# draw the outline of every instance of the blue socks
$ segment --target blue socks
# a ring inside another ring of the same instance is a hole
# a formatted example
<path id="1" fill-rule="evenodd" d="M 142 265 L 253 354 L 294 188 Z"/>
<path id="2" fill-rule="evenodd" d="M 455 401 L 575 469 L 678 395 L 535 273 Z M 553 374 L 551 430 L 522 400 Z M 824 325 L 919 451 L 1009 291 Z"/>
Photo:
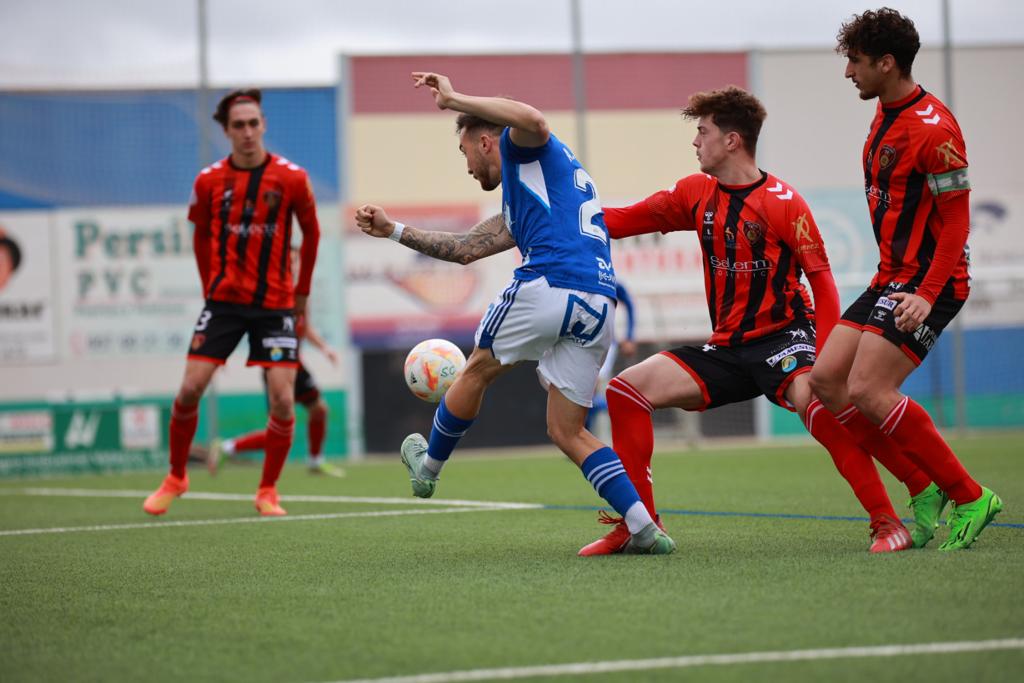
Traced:
<path id="1" fill-rule="evenodd" d="M 428 443 L 428 454 L 423 463 L 424 467 L 436 477 L 461 438 L 472 424 L 476 418 L 464 420 L 455 416 L 448 411 L 445 400 L 443 397 L 436 411 Z"/>
<path id="2" fill-rule="evenodd" d="M 653 521 L 640 499 L 617 454 L 610 447 L 604 447 L 591 454 L 586 458 L 581 467 L 584 475 L 600 496 L 604 498 L 613 508 L 620 515 L 625 519 L 631 533 L 635 533 Z"/>

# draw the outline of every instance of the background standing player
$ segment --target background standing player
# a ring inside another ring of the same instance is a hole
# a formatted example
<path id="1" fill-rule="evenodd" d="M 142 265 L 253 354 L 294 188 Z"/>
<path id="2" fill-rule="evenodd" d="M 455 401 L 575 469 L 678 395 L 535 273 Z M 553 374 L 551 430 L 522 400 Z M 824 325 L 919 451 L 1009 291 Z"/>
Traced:
<path id="1" fill-rule="evenodd" d="M 870 455 L 854 443 L 835 418 L 813 402 L 808 376 L 816 354 L 838 318 L 839 300 L 821 237 L 807 204 L 793 188 L 758 168 L 755 158 L 757 141 L 766 112 L 757 98 L 738 87 L 693 94 L 683 115 L 697 121 L 697 134 L 693 142 L 702 172 L 680 179 L 673 190 L 659 192 L 630 207 L 604 210 L 611 236 L 617 238 L 659 231 L 698 230 L 704 264 L 705 286 L 713 334 L 704 346 L 683 346 L 650 357 L 610 380 L 607 393 L 614 446 L 652 516 L 656 515 L 650 466 L 653 452 L 652 412 L 668 406 L 700 411 L 765 395 L 772 402 L 799 413 L 810 433 L 829 451 L 836 465 L 871 518 L 872 552 L 890 552 L 910 547 L 911 537 L 896 515 Z M 626 537 L 620 521 L 603 514 L 601 522 L 617 524 L 611 532 L 580 550 L 581 556 L 618 553 Z M 799 279 L 805 271 L 813 290 L 817 313 Z"/>
<path id="2" fill-rule="evenodd" d="M 165 514 L 174 498 L 188 490 L 186 464 L 197 424 L 199 402 L 217 368 L 224 363 L 244 334 L 248 334 L 249 364 L 266 368 L 269 408 L 263 473 L 254 504 L 261 515 L 284 515 L 275 486 L 291 445 L 294 426 L 293 390 L 298 359 L 295 318 L 304 314 L 318 247 L 319 231 L 313 194 L 305 171 L 285 158 L 267 152 L 262 141 L 266 128 L 259 89 L 233 91 L 219 102 L 213 118 L 221 124 L 233 150 L 230 155 L 198 173 L 188 216 L 195 227 L 194 246 L 206 303 L 195 327 L 182 383 L 173 406 L 169 429 L 170 471 L 159 488 L 144 501 L 143 509 L 151 515 Z M 289 255 L 293 215 L 297 216 L 303 234 L 298 285 L 294 284 Z"/>
<path id="3" fill-rule="evenodd" d="M 296 333 L 300 349 L 297 373 L 294 384 L 294 401 L 307 410 L 307 438 L 308 446 L 307 465 L 310 473 L 343 478 L 345 473 L 343 469 L 327 462 L 322 453 L 322 447 L 326 433 L 329 410 L 313 377 L 302 361 L 301 346 L 303 341 L 307 340 L 330 360 L 332 364 L 337 365 L 339 358 L 337 351 L 331 347 L 313 326 L 307 314 L 296 318 Z M 214 472 L 222 456 L 231 456 L 244 452 L 265 450 L 268 431 L 263 429 L 219 442 L 214 440 L 206 457 L 207 466 Z M 300 271 L 300 250 L 294 246 L 291 251 L 293 274 Z M 265 390 L 267 386 L 266 369 L 263 375 Z"/>
<path id="4" fill-rule="evenodd" d="M 476 348 L 436 411 L 429 443 L 418 433 L 408 436 L 402 446 L 402 456 L 416 496 L 431 497 L 443 464 L 478 415 L 485 390 L 496 378 L 523 360 L 539 360 L 538 375 L 548 392 L 547 425 L 552 441 L 581 468 L 588 481 L 626 519 L 628 552 L 666 554 L 675 550 L 674 542 L 655 525 L 624 470 L 618 456 L 585 429 L 584 422 L 594 394 L 598 373 L 613 335 L 615 280 L 599 198 L 592 180 L 567 147 L 551 133 L 543 114 L 529 105 L 506 98 L 469 96 L 455 91 L 447 77 L 434 73 L 414 72 L 415 87 L 427 86 L 439 108 L 462 112 L 457 119 L 460 149 L 466 157 L 468 170 L 486 192 L 503 187 L 503 214 L 487 219 L 466 234 L 426 232 L 391 221 L 382 208 L 367 204 L 358 210 L 355 217 L 362 231 L 376 237 L 388 237 L 429 256 L 464 264 L 518 246 L 524 260 L 507 288 L 492 303 L 476 331 Z"/>
<path id="5" fill-rule="evenodd" d="M 880 100 L 863 152 L 865 188 L 873 229 L 881 253 L 878 269 L 867 290 L 846 310 L 812 374 L 813 387 L 824 403 L 861 441 L 892 439 L 931 477 L 954 504 L 947 521 L 952 531 L 939 550 L 967 549 L 1003 506 L 999 497 L 973 479 L 939 433 L 926 410 L 899 390 L 904 380 L 922 362 L 944 328 L 962 308 L 969 293 L 968 261 L 965 247 L 969 229 L 969 182 L 965 143 L 956 119 L 940 100 L 915 83 L 910 72 L 921 42 L 912 21 L 893 10 L 885 8 L 856 15 L 841 27 L 836 50 L 848 58 L 845 75 L 853 82 L 863 100 Z M 936 524 L 914 539 L 918 546 L 931 540 Z"/>

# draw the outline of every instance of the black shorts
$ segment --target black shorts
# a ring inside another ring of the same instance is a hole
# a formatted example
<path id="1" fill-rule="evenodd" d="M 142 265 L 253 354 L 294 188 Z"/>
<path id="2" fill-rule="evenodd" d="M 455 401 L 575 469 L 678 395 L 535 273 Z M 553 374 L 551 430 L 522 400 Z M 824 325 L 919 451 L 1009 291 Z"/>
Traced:
<path id="1" fill-rule="evenodd" d="M 244 334 L 248 334 L 249 352 L 248 365 L 298 367 L 298 341 L 296 337 L 294 316 L 291 310 L 275 310 L 216 301 L 207 301 L 195 327 L 188 358 L 223 364 L 236 347 Z"/>
<path id="2" fill-rule="evenodd" d="M 896 283 L 891 283 L 885 287 L 869 287 L 844 313 L 838 323 L 862 331 L 878 334 L 898 347 L 917 365 L 921 363 L 935 344 L 940 334 L 963 306 L 965 301 L 940 294 L 923 324 L 910 333 L 897 330 L 894 312 L 898 302 L 887 295 L 897 292 L 914 292 L 917 287 Z"/>
<path id="3" fill-rule="evenodd" d="M 778 332 L 731 347 L 706 344 L 702 346 L 683 346 L 662 353 L 677 362 L 697 383 L 703 393 L 704 405 L 697 410 L 704 410 L 751 399 L 761 395 L 781 406 L 793 411 L 793 406 L 786 400 L 784 395 L 794 377 L 810 371 L 816 358 L 814 325 L 807 321 L 796 321 Z"/>
<path id="4" fill-rule="evenodd" d="M 304 365 L 300 359 L 294 385 L 294 392 L 293 394 L 295 402 L 305 406 L 318 400 L 321 394 L 312 376 Z M 264 385 L 266 390 L 266 375 L 264 371 Z"/>

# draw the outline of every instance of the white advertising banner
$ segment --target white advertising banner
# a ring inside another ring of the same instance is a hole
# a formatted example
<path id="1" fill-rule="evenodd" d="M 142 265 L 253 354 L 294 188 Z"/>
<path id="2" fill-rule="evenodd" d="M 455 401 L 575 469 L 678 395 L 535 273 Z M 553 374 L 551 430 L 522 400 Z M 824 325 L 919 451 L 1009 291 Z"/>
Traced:
<path id="1" fill-rule="evenodd" d="M 119 208 L 63 210 L 56 212 L 57 260 L 61 280 L 64 353 L 71 358 L 183 354 L 202 303 L 201 289 L 192 245 L 191 228 L 180 205 L 152 208 Z"/>
<path id="2" fill-rule="evenodd" d="M 56 359 L 55 311 L 50 214 L 41 212 L 0 212 L 0 365 L 48 362 Z"/>

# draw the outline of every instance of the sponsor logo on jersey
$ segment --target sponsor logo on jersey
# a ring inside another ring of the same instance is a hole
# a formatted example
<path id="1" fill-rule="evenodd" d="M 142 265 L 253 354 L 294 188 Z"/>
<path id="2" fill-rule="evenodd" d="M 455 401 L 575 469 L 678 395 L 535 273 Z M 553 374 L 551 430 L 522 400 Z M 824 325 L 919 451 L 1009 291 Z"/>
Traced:
<path id="1" fill-rule="evenodd" d="M 806 341 L 810 338 L 806 330 L 800 329 L 791 329 L 786 332 L 791 336 L 791 340 L 796 340 L 798 339 Z"/>
<path id="2" fill-rule="evenodd" d="M 736 238 L 735 229 L 729 225 L 724 226 L 724 237 L 726 245 L 730 247 L 735 246 Z"/>
<path id="3" fill-rule="evenodd" d="M 283 357 L 283 353 L 282 349 L 277 347 L 273 347 L 270 351 L 269 356 L 272 361 L 280 361 Z"/>
<path id="4" fill-rule="evenodd" d="M 915 338 L 925 349 L 930 351 L 933 347 L 937 340 L 938 335 L 931 327 L 925 324 L 921 324 L 913 333 Z"/>
<path id="5" fill-rule="evenodd" d="M 953 138 L 951 138 L 936 147 L 935 150 L 946 169 L 953 167 L 959 167 L 966 166 L 967 162 L 963 155 L 956 147 Z"/>
<path id="6" fill-rule="evenodd" d="M 797 241 L 811 241 L 811 235 L 810 222 L 807 213 L 805 212 L 798 217 L 796 221 L 793 222 L 793 227 Z"/>
<path id="7" fill-rule="evenodd" d="M 816 352 L 815 346 L 804 343 L 798 343 L 790 346 L 767 358 L 765 362 L 771 367 L 773 367 L 787 357 L 793 358 L 794 365 L 795 361 L 794 355 L 801 352 L 813 354 Z"/>
<path id="8" fill-rule="evenodd" d="M 865 185 L 865 193 L 869 198 L 874 197 L 881 203 L 888 207 L 891 203 L 891 196 L 889 192 L 882 190 L 876 186 L 872 185 Z"/>
<path id="9" fill-rule="evenodd" d="M 797 359 L 793 356 L 788 356 L 782 359 L 780 366 L 783 371 L 787 373 L 791 371 L 795 368 L 797 364 Z"/>
<path id="10" fill-rule="evenodd" d="M 755 272 L 765 274 L 772 266 L 771 262 L 767 259 L 759 259 L 747 261 L 733 261 L 726 257 L 722 258 L 712 254 L 709 257 L 709 261 L 712 266 L 723 274 L 746 273 L 753 273 Z"/>
<path id="11" fill-rule="evenodd" d="M 876 302 L 875 307 L 880 308 L 886 309 L 891 311 L 895 309 L 897 305 L 897 301 L 889 298 L 885 296 L 881 296 Z"/>

